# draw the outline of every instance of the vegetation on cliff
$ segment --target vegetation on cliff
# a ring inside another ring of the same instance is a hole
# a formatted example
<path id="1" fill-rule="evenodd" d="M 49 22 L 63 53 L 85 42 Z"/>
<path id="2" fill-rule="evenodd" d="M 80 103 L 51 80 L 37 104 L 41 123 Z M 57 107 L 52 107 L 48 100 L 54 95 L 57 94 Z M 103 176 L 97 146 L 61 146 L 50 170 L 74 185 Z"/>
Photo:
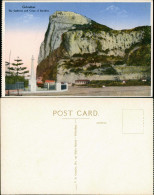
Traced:
<path id="1" fill-rule="evenodd" d="M 64 71 L 63 73 L 64 75 L 72 73 L 77 75 L 81 73 L 86 76 L 89 75 L 117 75 L 123 73 L 118 71 L 121 69 L 127 69 L 127 74 L 132 74 L 132 70 L 136 72 L 140 70 L 149 76 L 151 69 L 151 26 L 142 26 L 131 29 L 118 30 L 114 30 L 106 26 L 91 20 L 89 23 L 80 25 L 81 24 L 75 24 L 69 29 L 65 32 L 58 38 L 62 40 L 59 48 L 49 52 L 48 56 L 40 62 L 37 68 L 37 76 L 43 76 L 43 80 L 50 79 L 57 80 L 58 69 L 62 67 Z M 48 39 L 52 41 L 49 36 L 49 30 L 50 26 L 49 25 L 45 35 L 44 42 L 46 44 Z M 80 47 L 79 44 L 72 41 L 80 39 L 81 43 L 85 41 L 89 45 L 81 44 L 84 47 Z M 90 42 L 95 44 L 95 49 L 92 53 L 89 49 Z M 107 44 L 111 47 L 114 42 L 115 46 L 111 48 L 102 49 L 103 44 Z M 78 52 L 74 53 L 70 56 L 70 50 L 75 48 L 78 47 Z M 132 67 L 139 67 L 139 69 L 131 68 Z M 130 38 L 133 42 L 128 42 Z M 124 67 L 118 67 L 124 64 Z M 84 48 L 87 48 L 85 53 Z M 63 64 L 58 62 L 63 61 Z M 146 67 L 143 69 L 140 67 Z M 137 37 L 135 41 L 135 36 Z"/>

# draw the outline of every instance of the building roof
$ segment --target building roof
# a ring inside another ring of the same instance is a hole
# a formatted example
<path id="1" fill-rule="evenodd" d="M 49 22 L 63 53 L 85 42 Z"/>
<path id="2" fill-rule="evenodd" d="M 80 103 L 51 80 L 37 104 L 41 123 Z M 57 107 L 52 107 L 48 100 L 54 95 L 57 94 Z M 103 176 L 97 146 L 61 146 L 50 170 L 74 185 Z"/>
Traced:
<path id="1" fill-rule="evenodd" d="M 42 84 L 44 82 L 40 81 L 38 81 L 36 82 Z"/>
<path id="2" fill-rule="evenodd" d="M 55 82 L 55 80 L 45 80 L 45 83 L 51 83 Z"/>

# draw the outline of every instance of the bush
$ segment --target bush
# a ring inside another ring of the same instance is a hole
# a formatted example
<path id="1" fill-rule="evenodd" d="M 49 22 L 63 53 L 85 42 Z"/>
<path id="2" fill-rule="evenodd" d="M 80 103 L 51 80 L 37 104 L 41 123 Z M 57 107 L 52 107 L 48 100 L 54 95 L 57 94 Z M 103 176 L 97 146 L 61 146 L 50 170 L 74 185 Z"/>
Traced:
<path id="1" fill-rule="evenodd" d="M 111 67 L 108 68 L 104 71 L 103 72 L 104 74 L 109 75 L 118 75 L 117 71 L 113 68 Z"/>
<path id="2" fill-rule="evenodd" d="M 125 61 L 121 60 L 122 61 L 116 61 L 114 65 L 121 65 L 125 64 Z"/>
<path id="3" fill-rule="evenodd" d="M 132 54 L 130 54 L 127 64 L 128 62 L 128 65 L 135 66 L 150 66 L 151 64 L 151 46 L 149 45 L 145 45 L 141 46 L 139 49 L 135 50 Z"/>
<path id="4" fill-rule="evenodd" d="M 17 82 L 24 82 L 24 87 L 28 87 L 28 79 L 25 79 L 24 76 L 6 76 L 5 79 L 5 83 L 8 84 L 15 84 Z"/>
<path id="5" fill-rule="evenodd" d="M 125 84 L 123 84 L 121 80 L 93 80 L 89 82 L 91 83 L 87 84 L 88 87 L 101 88 L 102 88 L 103 85 L 108 86 L 150 86 L 151 84 L 150 79 L 146 79 L 148 80 L 145 82 L 144 82 L 140 79 L 138 80 L 127 80 Z"/>

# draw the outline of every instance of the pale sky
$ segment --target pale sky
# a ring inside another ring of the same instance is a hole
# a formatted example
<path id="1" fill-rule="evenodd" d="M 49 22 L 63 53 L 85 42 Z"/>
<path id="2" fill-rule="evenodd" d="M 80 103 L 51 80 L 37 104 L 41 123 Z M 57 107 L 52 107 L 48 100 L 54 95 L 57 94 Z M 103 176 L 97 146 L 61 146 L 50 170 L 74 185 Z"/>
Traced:
<path id="1" fill-rule="evenodd" d="M 46 31 L 49 20 L 49 16 L 53 14 L 56 11 L 72 11 L 78 13 L 96 21 L 97 22 L 106 25 L 111 28 L 116 29 L 126 29 L 133 28 L 137 26 L 150 25 L 150 8 L 150 3 L 112 3 L 79 3 L 81 2 L 73 3 L 36 3 L 20 3 L 7 2 L 5 5 L 5 53 L 5 60 L 8 62 L 10 50 L 11 52 L 11 64 L 18 55 L 22 59 L 25 66 L 30 67 L 32 54 L 35 59 L 34 63 L 36 68 L 39 51 L 40 45 L 44 38 L 44 35 Z M 25 6 L 34 6 L 34 9 L 27 9 L 22 7 Z M 42 10 L 47 10 L 47 12 L 40 12 L 40 8 Z"/>
<path id="2" fill-rule="evenodd" d="M 35 67 L 37 66 L 37 62 L 39 51 L 40 45 L 44 38 L 44 32 L 42 31 L 33 31 L 29 30 L 25 31 L 21 31 L 9 30 L 10 31 L 6 31 L 5 38 L 6 55 L 5 57 L 6 61 L 9 61 L 10 50 L 11 52 L 11 64 L 18 56 L 23 60 L 24 66 L 25 66 L 29 69 L 31 62 L 32 54 L 34 57 L 34 63 Z"/>

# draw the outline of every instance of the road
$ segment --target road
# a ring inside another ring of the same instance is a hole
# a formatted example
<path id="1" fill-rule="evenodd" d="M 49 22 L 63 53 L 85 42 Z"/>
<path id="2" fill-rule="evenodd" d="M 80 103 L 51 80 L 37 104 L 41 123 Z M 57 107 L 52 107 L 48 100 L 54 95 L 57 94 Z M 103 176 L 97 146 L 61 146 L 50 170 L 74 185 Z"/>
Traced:
<path id="1" fill-rule="evenodd" d="M 91 88 L 81 87 L 73 86 L 75 87 L 70 86 L 68 91 L 62 92 L 41 93 L 33 94 L 35 93 L 29 94 L 24 94 L 24 96 L 104 96 L 125 96 L 150 96 L 151 92 L 151 87 L 149 86 L 132 86 L 118 87 L 114 87 L 96 88 Z"/>

